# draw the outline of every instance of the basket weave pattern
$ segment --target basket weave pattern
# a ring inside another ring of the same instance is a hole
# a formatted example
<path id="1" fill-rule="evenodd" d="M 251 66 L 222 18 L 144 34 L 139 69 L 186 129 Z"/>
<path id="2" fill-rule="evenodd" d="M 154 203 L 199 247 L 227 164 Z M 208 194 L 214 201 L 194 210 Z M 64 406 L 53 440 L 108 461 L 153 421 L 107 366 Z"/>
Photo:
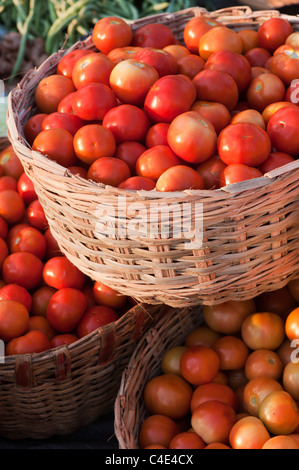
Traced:
<path id="1" fill-rule="evenodd" d="M 176 205 L 172 226 L 179 223 L 186 204 L 192 207 L 191 224 L 195 224 L 195 207 L 202 203 L 203 213 L 203 244 L 195 249 L 187 247 L 183 238 L 174 236 L 153 238 L 140 236 L 136 237 L 121 236 L 124 219 L 117 219 L 116 232 L 119 236 L 106 238 L 95 236 L 98 219 L 97 209 L 100 205 L 118 215 L 120 198 L 125 196 L 127 205 L 138 201 L 145 210 L 145 217 L 141 214 L 141 223 L 148 227 L 150 210 L 165 202 L 165 195 L 155 191 L 134 193 L 102 185 L 73 175 L 61 166 L 29 148 L 23 133 L 24 124 L 34 111 L 34 95 L 37 84 L 45 76 L 53 74 L 60 59 L 67 51 L 60 51 L 48 59 L 39 69 L 30 72 L 9 96 L 8 119 L 9 138 L 35 188 L 48 220 L 52 232 L 58 242 L 62 252 L 83 272 L 94 280 L 99 280 L 113 288 L 142 302 L 154 304 L 164 303 L 174 307 L 194 306 L 203 303 L 220 303 L 230 299 L 241 300 L 254 297 L 262 292 L 280 288 L 299 275 L 299 160 L 257 179 L 228 186 L 219 190 L 185 191 L 167 198 L 167 203 Z M 263 21 L 274 16 L 284 16 L 292 23 L 294 30 L 299 30 L 299 18 L 282 15 L 277 10 L 252 12 L 249 7 L 229 8 L 210 13 L 201 8 L 197 7 L 172 14 L 163 14 L 145 18 L 132 23 L 133 30 L 151 21 L 163 22 L 172 29 L 177 39 L 181 39 L 186 22 L 196 15 L 207 14 L 233 29 L 256 28 Z M 93 50 L 93 45 L 90 37 L 83 42 L 79 42 L 69 49 L 86 48 Z M 132 216 L 125 214 L 126 224 L 130 223 Z M 163 221 L 162 216 L 159 220 L 159 234 Z"/>

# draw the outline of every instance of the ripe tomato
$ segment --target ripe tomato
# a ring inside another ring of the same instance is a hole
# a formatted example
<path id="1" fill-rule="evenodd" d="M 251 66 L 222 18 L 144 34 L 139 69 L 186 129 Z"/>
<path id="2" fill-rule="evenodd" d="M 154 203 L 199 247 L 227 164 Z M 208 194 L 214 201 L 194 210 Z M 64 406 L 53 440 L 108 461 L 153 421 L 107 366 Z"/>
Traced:
<path id="1" fill-rule="evenodd" d="M 0 179 L 0 193 L 1 191 L 9 189 L 14 191 L 18 191 L 18 185 L 17 180 L 10 176 L 1 176 Z"/>
<path id="2" fill-rule="evenodd" d="M 178 157 L 168 145 L 156 145 L 144 151 L 142 155 L 138 159 L 136 163 L 136 175 L 150 178 L 156 182 L 163 172 L 172 167 L 176 165 L 180 165 L 181 161 Z"/>
<path id="3" fill-rule="evenodd" d="M 190 78 L 185 75 L 179 74 L 174 75 L 170 75 L 159 78 L 153 85 L 148 92 L 145 98 L 144 105 L 144 110 L 152 122 L 153 123 L 164 122 L 169 123 L 177 116 L 189 110 L 196 98 L 196 89 Z"/>
<path id="4" fill-rule="evenodd" d="M 118 185 L 118 188 L 128 190 L 144 190 L 149 191 L 155 189 L 156 185 L 155 181 L 149 178 L 148 178 L 141 176 L 132 176 Z"/>
<path id="5" fill-rule="evenodd" d="M 156 189 L 159 191 L 169 192 L 176 191 L 181 191 L 189 189 L 204 189 L 204 183 L 202 178 L 199 173 L 195 170 L 187 166 L 183 165 L 176 165 L 166 170 L 159 178 L 156 183 Z"/>
<path id="6" fill-rule="evenodd" d="M 134 60 L 151 65 L 158 72 L 158 76 L 161 77 L 167 75 L 176 74 L 178 70 L 178 65 L 176 60 L 172 54 L 163 49 L 157 49 L 148 47 L 144 47 L 139 49 L 134 56 Z"/>
<path id="7" fill-rule="evenodd" d="M 210 55 L 205 64 L 205 69 L 213 70 L 217 70 L 228 73 L 233 78 L 237 85 L 238 89 L 240 93 L 246 90 L 251 81 L 252 74 L 251 70 L 251 66 L 248 60 L 242 54 L 226 50 L 220 50 Z"/>
<path id="8" fill-rule="evenodd" d="M 15 338 L 24 334 L 27 332 L 29 324 L 29 314 L 27 308 L 21 303 L 17 301 L 11 300 L 0 300 L 0 337 L 3 341 L 7 342 L 14 338 Z"/>
<path id="9" fill-rule="evenodd" d="M 175 421 L 170 418 L 166 416 L 160 415 L 151 415 L 144 420 L 141 426 L 139 436 L 139 443 L 141 450 L 151 445 L 161 445 L 167 449 L 173 437 L 179 433 L 179 428 Z"/>
<path id="10" fill-rule="evenodd" d="M 205 69 L 197 74 L 192 80 L 192 82 L 195 87 L 197 100 L 202 101 L 209 101 L 223 104 L 229 111 L 233 110 L 237 104 L 239 96 L 238 86 L 232 76 L 223 71 L 211 69 Z"/>
<path id="11" fill-rule="evenodd" d="M 31 313 L 32 301 L 32 297 L 28 290 L 23 287 L 16 284 L 5 284 L 0 290 L 0 301 L 3 300 L 13 300 L 22 304 L 26 307 L 27 311 Z"/>
<path id="12" fill-rule="evenodd" d="M 115 65 L 121 61 L 123 60 L 130 59 L 134 59 L 137 51 L 141 49 L 140 47 L 124 46 L 123 47 L 115 48 L 110 51 L 107 55 L 107 57 L 113 61 Z"/>
<path id="13" fill-rule="evenodd" d="M 37 113 L 39 114 L 35 114 L 29 118 L 24 127 L 24 134 L 27 141 L 30 145 L 32 145 L 35 138 L 42 130 L 42 123 L 44 119 L 44 118 L 48 116 L 48 114 L 44 113 Z"/>
<path id="14" fill-rule="evenodd" d="M 219 22 L 207 16 L 196 16 L 190 19 L 185 25 L 183 35 L 185 44 L 192 54 L 198 54 L 198 47 L 200 38 L 208 31 L 214 27 L 219 26 Z"/>
<path id="15" fill-rule="evenodd" d="M 58 111 L 48 115 L 43 119 L 42 126 L 42 130 L 57 128 L 65 129 L 69 132 L 74 136 L 75 134 L 84 124 L 83 120 L 74 114 L 58 112 Z"/>
<path id="16" fill-rule="evenodd" d="M 82 127 L 76 133 L 73 140 L 74 150 L 79 160 L 88 165 L 90 165 L 99 158 L 106 157 L 113 157 L 116 147 L 115 139 L 111 131 L 107 128 L 99 124 L 90 124 Z"/>
<path id="17" fill-rule="evenodd" d="M 242 339 L 249 348 L 253 350 L 260 349 L 269 349 L 274 350 L 279 347 L 284 339 L 285 334 L 284 329 L 284 322 L 280 315 L 270 312 L 257 312 L 247 316 L 242 323 L 241 332 Z"/>
<path id="18" fill-rule="evenodd" d="M 24 171 L 24 169 L 20 160 L 13 148 L 11 144 L 4 149 L 0 153 L 0 167 L 3 171 L 3 176 L 9 176 L 17 180 L 18 180 Z"/>
<path id="19" fill-rule="evenodd" d="M 288 283 L 288 287 L 290 291 L 292 296 L 296 301 L 297 302 L 299 302 L 299 279 L 294 279 Z"/>
<path id="20" fill-rule="evenodd" d="M 31 180 L 24 171 L 20 177 L 17 184 L 17 188 L 18 192 L 22 198 L 26 206 L 28 206 L 33 200 L 37 199 L 37 195 L 35 191 L 34 186 Z"/>
<path id="21" fill-rule="evenodd" d="M 199 405 L 192 414 L 191 423 L 193 429 L 203 440 L 207 444 L 215 442 L 228 443 L 229 435 L 232 428 L 236 421 L 236 412 L 232 407 L 225 403 L 215 400 L 208 400 Z"/>
<path id="22" fill-rule="evenodd" d="M 131 172 L 129 166 L 123 161 L 114 157 L 103 157 L 94 161 L 89 168 L 87 174 L 87 178 L 99 183 L 116 187 L 131 176 Z"/>
<path id="23" fill-rule="evenodd" d="M 73 288 L 79 290 L 83 288 L 85 281 L 85 275 L 73 264 L 64 256 L 58 256 L 50 258 L 44 265 L 43 270 L 43 280 L 47 285 L 56 289 L 69 288 Z"/>
<path id="24" fill-rule="evenodd" d="M 295 80 L 293 81 L 292 81 L 290 85 L 287 87 L 284 99 L 287 102 L 295 104 L 297 107 L 299 104 L 299 82 Z"/>
<path id="25" fill-rule="evenodd" d="M 31 253 L 23 252 L 19 252 L 10 254 L 5 260 L 3 264 L 2 271 L 2 276 L 4 280 L 7 284 L 11 284 L 15 283 L 21 286 L 30 291 L 38 286 L 42 280 L 43 262 L 36 256 Z"/>
<path id="26" fill-rule="evenodd" d="M 257 66 L 253 66 L 251 67 L 252 75 L 252 80 L 258 76 L 262 74 L 269 73 L 271 73 L 269 69 L 264 67 Z"/>
<path id="27" fill-rule="evenodd" d="M 252 68 L 253 67 L 265 67 L 265 65 L 268 59 L 271 58 L 271 53 L 267 50 L 263 48 L 259 47 L 254 47 L 247 52 L 245 53 L 245 57 L 249 62 Z"/>
<path id="28" fill-rule="evenodd" d="M 290 86 L 293 80 L 297 80 L 299 75 L 299 49 L 295 49 L 290 55 L 288 50 L 277 54 L 273 56 L 271 60 L 270 67 L 271 72 L 278 76 L 284 83 L 287 87 Z"/>
<path id="29" fill-rule="evenodd" d="M 168 26 L 161 23 L 152 22 L 144 25 L 135 30 L 133 36 L 132 43 L 131 41 L 132 46 L 143 47 L 151 47 L 155 48 L 162 49 L 168 45 L 176 43 L 175 37 L 172 31 Z"/>
<path id="30" fill-rule="evenodd" d="M 263 112 L 265 108 L 269 105 L 273 103 L 278 102 L 283 100 L 285 95 L 285 87 L 283 82 L 278 76 L 271 73 L 265 73 L 267 74 L 262 74 L 253 79 L 249 85 L 247 91 L 247 100 L 250 106 L 260 112 Z"/>
<path id="31" fill-rule="evenodd" d="M 146 149 L 144 145 L 139 142 L 129 141 L 125 141 L 119 143 L 116 147 L 114 156 L 125 162 L 129 167 L 132 175 L 135 175 L 136 162 L 140 156 Z"/>
<path id="32" fill-rule="evenodd" d="M 163 50 L 169 52 L 176 60 L 177 61 L 181 58 L 187 55 L 190 55 L 190 50 L 186 47 L 180 43 L 175 42 L 177 43 L 173 44 L 171 44 L 167 46 L 163 47 L 162 51 Z"/>
<path id="33" fill-rule="evenodd" d="M 27 219 L 29 223 L 29 225 L 34 227 L 39 230 L 43 231 L 47 229 L 48 225 L 47 219 L 43 208 L 39 200 L 40 199 L 35 199 L 35 200 L 31 202 L 27 208 Z"/>
<path id="34" fill-rule="evenodd" d="M 6 238 L 7 245 L 9 246 L 10 243 L 14 235 L 19 232 L 22 228 L 30 226 L 28 223 L 24 223 L 20 222 L 11 226 L 9 226 L 9 228 Z"/>
<path id="35" fill-rule="evenodd" d="M 215 155 L 217 144 L 217 135 L 213 126 L 210 121 L 201 115 L 200 112 L 194 111 L 188 111 L 176 117 L 170 124 L 167 135 L 168 143 L 173 152 L 183 160 L 192 163 L 200 163 Z"/>
<path id="36" fill-rule="evenodd" d="M 284 318 L 298 305 L 295 300 L 292 296 L 288 286 L 284 286 L 283 288 L 277 289 L 273 291 L 265 292 L 256 297 L 255 300 L 258 312 L 267 311 L 278 314 Z M 274 153 L 269 155 L 276 155 Z"/>
<path id="37" fill-rule="evenodd" d="M 208 31 L 200 38 L 198 51 L 200 56 L 206 61 L 213 53 L 220 51 L 228 51 L 237 53 L 242 54 L 243 44 L 240 36 L 233 30 L 225 26 L 221 25 L 213 28 Z"/>
<path id="38" fill-rule="evenodd" d="M 63 98 L 70 93 L 75 91 L 75 88 L 72 79 L 69 78 L 63 75 L 54 74 L 44 78 L 40 80 L 37 86 L 35 94 L 35 100 L 38 107 L 41 113 L 49 114 L 57 111 L 58 105 Z"/>
<path id="39" fill-rule="evenodd" d="M 234 124 L 238 122 L 246 122 L 255 124 L 259 126 L 263 129 L 265 130 L 266 127 L 265 122 L 263 118 L 261 113 L 254 109 L 249 109 L 241 111 L 240 112 L 234 115 L 231 121 L 231 124 Z"/>
<path id="40" fill-rule="evenodd" d="M 158 123 L 153 125 L 152 125 L 147 132 L 145 138 L 145 146 L 148 148 L 152 147 L 156 145 L 168 145 L 167 136 L 168 131 L 170 123 Z"/>
<path id="41" fill-rule="evenodd" d="M 284 390 L 290 394 L 295 401 L 299 401 L 299 362 L 293 362 L 291 361 L 284 367 L 282 381 Z"/>
<path id="42" fill-rule="evenodd" d="M 72 79 L 72 73 L 74 65 L 78 59 L 91 53 L 90 52 L 90 51 L 86 49 L 76 49 L 64 55 L 60 60 L 57 66 L 57 74 L 66 76 L 67 77 L 71 79 Z"/>
<path id="43" fill-rule="evenodd" d="M 245 386 L 243 395 L 245 404 L 248 411 L 252 416 L 259 417 L 259 411 L 262 400 L 270 393 L 273 391 L 278 391 L 283 390 L 282 385 L 278 381 L 273 378 L 264 376 L 260 376 L 249 380 Z"/>
<path id="44" fill-rule="evenodd" d="M 80 88 L 76 93 L 72 101 L 72 109 L 76 116 L 86 121 L 101 121 L 109 110 L 115 107 L 117 103 L 116 95 L 110 87 L 102 83 L 90 83 Z"/>
<path id="45" fill-rule="evenodd" d="M 99 281 L 96 281 L 93 286 L 93 296 L 95 300 L 98 304 L 102 305 L 118 310 L 125 306 L 128 298 L 127 296 L 118 292 L 114 289 L 106 285 Z"/>
<path id="46" fill-rule="evenodd" d="M 76 332 L 79 339 L 98 329 L 110 323 L 117 321 L 119 317 L 116 312 L 112 308 L 100 305 L 95 305 L 97 306 L 88 307 L 76 327 Z"/>
<path id="47" fill-rule="evenodd" d="M 210 328 L 205 324 L 204 324 L 199 327 L 192 330 L 187 336 L 185 340 L 185 345 L 188 347 L 199 345 L 204 345 L 210 347 L 214 344 L 214 343 L 221 335 L 214 330 Z"/>
<path id="48" fill-rule="evenodd" d="M 285 41 L 285 44 L 288 45 L 289 45 L 295 48 L 299 47 L 299 36 L 297 31 L 290 34 Z"/>
<path id="49" fill-rule="evenodd" d="M 204 447 L 204 449 L 231 449 L 231 447 L 225 444 L 217 442 L 212 442 L 214 443 L 209 444 Z"/>
<path id="50" fill-rule="evenodd" d="M 217 400 L 230 406 L 236 411 L 238 406 L 237 398 L 235 393 L 228 385 L 210 382 L 199 386 L 194 390 L 191 401 L 190 406 L 191 413 L 193 414 L 197 407 L 202 403 L 211 400 Z"/>
<path id="51" fill-rule="evenodd" d="M 229 443 L 233 449 L 261 449 L 265 442 L 270 438 L 270 434 L 260 419 L 254 416 L 246 416 L 237 421 L 233 426 L 230 432 L 229 437 Z"/>
<path id="52" fill-rule="evenodd" d="M 6 348 L 6 355 L 8 356 L 12 355 L 25 354 L 40 353 L 50 349 L 50 342 L 47 337 L 42 331 L 28 331 L 25 335 L 14 338 L 7 343 Z"/>
<path id="53" fill-rule="evenodd" d="M 210 101 L 203 101 L 199 100 L 194 102 L 190 109 L 191 111 L 195 111 L 199 112 L 202 116 L 211 122 L 215 130 L 217 135 L 228 125 L 230 124 L 231 120 L 231 115 L 228 109 L 221 103 Z"/>
<path id="54" fill-rule="evenodd" d="M 171 348 L 166 351 L 161 361 L 161 368 L 164 374 L 168 373 L 173 374 L 175 374 L 181 376 L 180 364 L 180 360 L 182 353 L 186 351 L 188 347 L 184 346 L 177 346 Z"/>
<path id="55" fill-rule="evenodd" d="M 24 252 L 28 252 L 33 254 L 42 260 L 46 253 L 46 241 L 44 235 L 40 231 L 33 227 L 28 226 L 21 229 L 12 239 L 10 243 L 10 253 Z"/>
<path id="56" fill-rule="evenodd" d="M 48 304 L 46 317 L 52 327 L 57 331 L 63 333 L 72 332 L 76 327 L 83 316 L 87 308 L 87 299 L 84 293 L 77 289 L 67 287 L 60 289 L 53 294 Z"/>
<path id="57" fill-rule="evenodd" d="M 247 28 L 237 31 L 237 33 L 241 38 L 243 47 L 242 49 L 242 53 L 245 54 L 251 49 L 258 47 L 258 33 L 256 30 L 250 29 L 245 29 Z"/>
<path id="58" fill-rule="evenodd" d="M 38 287 L 40 288 L 34 290 L 32 294 L 32 304 L 30 312 L 31 317 L 32 316 L 39 316 L 46 317 L 47 308 L 50 300 L 53 295 L 56 291 L 56 289 L 52 287 L 45 285 L 45 286 Z"/>
<path id="59" fill-rule="evenodd" d="M 291 341 L 299 338 L 299 307 L 296 308 L 290 312 L 286 319 L 285 324 L 285 331 L 286 335 Z"/>
<path id="60" fill-rule="evenodd" d="M 73 101 L 76 95 L 76 91 L 75 91 L 66 95 L 59 103 L 57 109 L 58 112 L 68 113 L 73 114 Z"/>
<path id="61" fill-rule="evenodd" d="M 243 368 L 249 355 L 249 349 L 243 340 L 233 335 L 225 335 L 217 340 L 212 346 L 214 350 L 217 354 L 220 360 L 219 370 L 238 370 Z"/>
<path id="62" fill-rule="evenodd" d="M 261 24 L 258 29 L 258 42 L 259 46 L 268 50 L 272 53 L 280 46 L 285 43 L 288 36 L 293 32 L 293 28 L 290 23 L 286 20 L 282 18 L 270 18 Z"/>
<path id="63" fill-rule="evenodd" d="M 40 331 L 45 334 L 46 337 L 51 341 L 51 340 L 57 333 L 54 328 L 53 329 L 46 318 L 42 316 L 30 316 L 29 320 L 29 324 L 28 331 Z"/>
<path id="64" fill-rule="evenodd" d="M 150 127 L 150 120 L 144 111 L 136 106 L 128 104 L 123 104 L 113 108 L 105 114 L 102 123 L 103 126 L 109 129 L 113 134 L 117 145 L 118 143 L 128 141 L 133 141 L 142 143 L 144 141 L 146 134 Z M 132 122 L 134 122 L 134 126 L 132 126 Z"/>
<path id="65" fill-rule="evenodd" d="M 259 417 L 262 421 L 270 433 L 276 435 L 293 433 L 297 427 L 299 422 L 299 411 L 295 401 L 289 393 L 284 390 L 280 391 L 278 390 L 270 393 L 265 397 L 261 403 L 259 413 Z"/>
<path id="66" fill-rule="evenodd" d="M 277 110 L 270 118 L 267 127 L 267 132 L 271 140 L 273 147 L 278 151 L 290 154 L 292 156 L 296 156 L 299 152 L 299 136 L 296 130 L 299 123 L 299 108 L 295 106 L 287 106 Z"/>
<path id="67" fill-rule="evenodd" d="M 268 349 L 258 349 L 251 352 L 248 357 L 245 364 L 245 372 L 246 376 L 249 380 L 253 379 L 257 377 L 267 377 L 272 378 L 276 380 L 280 380 L 283 369 L 283 365 L 279 356 L 275 351 Z"/>
<path id="68" fill-rule="evenodd" d="M 268 441 L 266 441 L 262 448 L 263 449 L 299 449 L 299 443 L 289 435 L 288 436 L 284 435 L 279 435 L 271 437 Z"/>
<path id="69" fill-rule="evenodd" d="M 131 104 L 137 106 L 143 106 L 145 98 L 152 85 L 159 79 L 159 75 L 156 69 L 150 64 L 133 59 L 127 59 L 118 63 L 111 72 L 109 82 L 112 89 L 115 93 L 118 99 L 123 103 Z"/>
<path id="70" fill-rule="evenodd" d="M 51 349 L 58 347 L 65 346 L 71 344 L 75 342 L 79 339 L 76 335 L 68 333 L 62 333 L 53 337 L 50 342 Z"/>
<path id="71" fill-rule="evenodd" d="M 216 189 L 220 188 L 220 178 L 223 171 L 226 166 L 226 164 L 222 161 L 218 155 L 214 155 L 204 162 L 199 164 L 196 169 L 201 176 L 204 182 L 205 189 Z"/>
<path id="72" fill-rule="evenodd" d="M 201 385 L 205 383 L 210 382 L 214 379 L 220 367 L 220 360 L 218 355 L 212 348 L 202 345 L 193 346 L 183 353 L 181 357 L 180 362 L 181 373 L 184 378 L 190 383 L 194 385 Z"/>
<path id="73" fill-rule="evenodd" d="M 240 122 L 235 124 L 231 124 L 222 130 L 218 138 L 218 150 L 220 158 L 228 165 L 233 164 L 242 164 L 254 167 L 263 163 L 269 155 L 271 151 L 271 142 L 269 137 L 265 130 L 255 124 L 243 122 Z"/>
<path id="74" fill-rule="evenodd" d="M 169 444 L 169 449 L 202 449 L 206 446 L 203 440 L 200 436 L 195 433 L 186 431 L 178 434 L 173 438 Z"/>
<path id="75" fill-rule="evenodd" d="M 72 73 L 72 79 L 75 89 L 79 89 L 86 85 L 93 83 L 101 83 L 109 87 L 109 80 L 110 74 L 113 69 L 115 64 L 104 54 L 100 52 L 91 52 L 91 53 L 82 57 L 78 59 L 74 65 Z"/>
<path id="76" fill-rule="evenodd" d="M 73 145 L 73 137 L 71 133 L 64 129 L 58 128 L 50 128 L 52 129 L 43 130 L 35 139 L 32 146 L 32 149 L 41 153 L 50 159 L 55 161 L 59 164 L 65 167 L 71 166 L 76 164 L 77 160 Z"/>
<path id="77" fill-rule="evenodd" d="M 291 107 L 297 106 L 295 104 L 285 101 L 280 101 L 282 102 L 273 103 L 269 105 L 263 110 L 262 115 L 264 119 L 266 125 L 266 127 L 268 123 L 271 116 L 277 111 L 280 109 L 280 108 L 292 106 Z"/>
<path id="78" fill-rule="evenodd" d="M 178 72 L 180 74 L 186 75 L 187 76 L 191 79 L 193 79 L 195 75 L 196 75 L 203 70 L 205 65 L 205 61 L 199 56 L 195 54 L 189 54 L 184 56 L 177 60 Z"/>
<path id="79" fill-rule="evenodd" d="M 180 419 L 187 415 L 189 411 L 192 394 L 192 388 L 188 382 L 178 375 L 172 374 L 165 374 L 156 376 L 148 381 L 145 386 L 143 396 L 146 409 L 152 414 L 161 414 L 173 419 Z"/>
<path id="80" fill-rule="evenodd" d="M 124 19 L 114 16 L 109 16 L 100 19 L 96 23 L 93 28 L 92 35 L 93 41 L 97 49 L 103 53 L 107 54 L 113 49 L 120 47 L 129 46 L 132 40 L 133 36 L 133 32 L 130 26 Z"/>
<path id="81" fill-rule="evenodd" d="M 294 161 L 294 158 L 290 156 L 290 155 L 283 152 L 271 152 L 266 160 L 260 165 L 259 170 L 264 174 L 269 172 L 278 168 Z"/>
<path id="82" fill-rule="evenodd" d="M 205 322 L 212 330 L 222 334 L 230 335 L 235 334 L 240 332 L 243 321 L 248 315 L 256 311 L 255 303 L 253 299 L 242 301 L 235 301 L 231 300 L 219 304 L 211 305 L 204 305 L 203 310 L 203 314 Z"/>

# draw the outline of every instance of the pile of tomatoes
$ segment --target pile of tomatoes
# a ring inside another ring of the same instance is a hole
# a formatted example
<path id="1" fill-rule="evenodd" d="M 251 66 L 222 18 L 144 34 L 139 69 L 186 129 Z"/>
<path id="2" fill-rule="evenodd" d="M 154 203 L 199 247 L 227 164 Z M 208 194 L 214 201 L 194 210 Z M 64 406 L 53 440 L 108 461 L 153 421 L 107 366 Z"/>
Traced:
<path id="1" fill-rule="evenodd" d="M 189 333 L 183 344 L 170 348 L 161 359 L 161 373 L 148 381 L 144 386 L 143 400 L 148 415 L 141 424 L 139 435 L 140 448 L 157 449 L 299 449 L 299 280 L 294 280 L 283 288 L 260 295 L 254 299 L 242 301 L 229 301 L 213 306 L 203 306 L 203 323 Z"/>
<path id="2" fill-rule="evenodd" d="M 32 182 L 25 173 L 19 159 L 10 145 L 9 146 L 0 153 L 0 338 L 5 344 L 5 355 L 11 355 L 29 353 L 37 353 L 74 342 L 106 324 L 116 321 L 133 305 L 131 299 L 100 283 L 92 281 L 74 266 L 62 253 L 50 230 L 44 211 L 35 192 Z"/>
<path id="3" fill-rule="evenodd" d="M 296 160 L 299 153 L 299 107 L 299 34 L 285 18 L 270 18 L 256 29 L 243 29 L 237 32 L 206 16 L 191 18 L 184 27 L 184 42 L 179 42 L 167 25 L 159 23 L 147 23 L 134 31 L 122 18 L 109 17 L 99 20 L 91 34 L 96 50 L 77 48 L 63 56 L 57 66 L 56 73 L 42 79 L 38 84 L 35 95 L 37 110 L 24 127 L 25 136 L 31 147 L 84 178 L 123 189 L 170 191 L 189 189 L 216 189 L 226 185 L 262 176 L 269 171 Z"/>

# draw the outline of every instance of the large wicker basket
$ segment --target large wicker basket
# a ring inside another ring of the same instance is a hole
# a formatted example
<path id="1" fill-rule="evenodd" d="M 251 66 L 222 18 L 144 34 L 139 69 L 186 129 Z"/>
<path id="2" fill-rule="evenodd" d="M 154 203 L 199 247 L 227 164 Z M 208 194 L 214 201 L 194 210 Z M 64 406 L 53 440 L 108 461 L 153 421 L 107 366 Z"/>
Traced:
<path id="1" fill-rule="evenodd" d="M 41 78 L 54 73 L 58 62 L 66 52 L 80 47 L 93 50 L 93 40 L 89 37 L 66 51 L 60 51 L 52 56 L 38 69 L 27 74 L 16 89 L 10 93 L 8 108 L 8 127 L 10 140 L 28 175 L 32 180 L 49 222 L 50 228 L 57 240 L 63 253 L 83 272 L 93 279 L 101 281 L 119 291 L 145 303 L 164 303 L 174 307 L 180 307 L 224 302 L 226 300 L 251 298 L 263 292 L 280 288 L 299 275 L 299 160 L 287 165 L 260 178 L 228 186 L 220 190 L 188 191 L 176 193 L 142 192 L 134 193 L 98 184 L 71 174 L 61 166 L 31 149 L 25 139 L 23 131 L 24 124 L 35 110 L 34 95 L 36 87 Z M 257 28 L 260 23 L 273 16 L 281 16 L 277 10 L 253 12 L 249 7 L 228 8 L 210 13 L 198 7 L 171 14 L 162 14 L 140 19 L 131 24 L 134 30 L 146 23 L 154 21 L 164 23 L 171 27 L 177 39 L 182 40 L 183 30 L 187 21 L 197 15 L 209 15 L 235 30 L 245 28 Z M 125 199 L 128 205 L 137 201 L 144 210 L 139 213 L 141 225 L 146 226 L 145 235 L 133 236 L 122 235 L 124 226 L 129 226 L 131 219 L 127 212 L 114 220 L 115 236 L 106 237 L 96 235 L 98 219 L 97 208 L 106 209 L 111 213 L 118 214 L 120 201 Z M 190 226 L 194 227 L 198 221 L 203 244 L 191 246 L 183 236 L 171 235 L 171 230 L 180 220 L 186 206 L 190 212 Z M 167 237 L 159 236 L 164 228 L 162 215 L 157 221 L 157 236 L 148 236 L 151 209 L 159 213 L 159 208 L 164 204 L 174 210 L 170 233 Z M 291 22 L 295 30 L 299 30 L 299 18 L 292 16 L 284 16 Z M 197 207 L 202 207 L 202 216 L 197 216 Z"/>
<path id="2" fill-rule="evenodd" d="M 162 373 L 161 368 L 161 361 L 166 351 L 173 347 L 183 344 L 188 334 L 194 329 L 204 323 L 202 312 L 202 307 L 188 307 L 179 310 L 174 308 L 156 322 L 140 340 L 128 364 L 123 373 L 118 393 L 115 401 L 114 412 L 114 430 L 120 449 L 139 449 L 138 438 L 142 422 L 149 415 L 144 405 L 143 394 L 144 388 L 147 382 L 152 378 Z"/>

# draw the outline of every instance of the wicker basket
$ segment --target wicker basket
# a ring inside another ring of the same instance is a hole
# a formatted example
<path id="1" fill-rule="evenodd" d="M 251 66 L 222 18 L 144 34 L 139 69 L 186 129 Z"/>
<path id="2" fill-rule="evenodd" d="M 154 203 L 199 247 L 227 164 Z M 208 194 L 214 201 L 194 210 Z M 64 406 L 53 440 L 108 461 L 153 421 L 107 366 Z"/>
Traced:
<path id="1" fill-rule="evenodd" d="M 119 449 L 139 449 L 138 438 L 142 422 L 148 415 L 143 398 L 143 391 L 146 384 L 150 379 L 162 373 L 161 368 L 161 361 L 166 351 L 175 346 L 183 344 L 186 337 L 193 329 L 204 323 L 201 307 L 187 307 L 183 309 L 172 309 L 164 316 L 157 321 L 140 340 L 128 364 L 123 373 L 118 393 L 115 401 L 114 412 L 114 431 L 119 444 Z"/>
<path id="2" fill-rule="evenodd" d="M 280 288 L 299 275 L 299 160 L 287 165 L 260 178 L 228 186 L 219 190 L 189 191 L 175 193 L 143 192 L 136 193 L 98 184 L 73 175 L 60 165 L 31 150 L 24 137 L 23 129 L 24 124 L 34 111 L 34 93 L 40 79 L 55 72 L 57 64 L 64 53 L 77 48 L 94 49 L 90 37 L 65 51 L 60 51 L 52 56 L 38 69 L 27 74 L 16 89 L 9 94 L 8 119 L 9 138 L 35 188 L 49 222 L 50 228 L 64 254 L 83 272 L 94 280 L 100 280 L 111 287 L 144 303 L 163 303 L 175 307 L 193 306 L 201 304 L 220 303 L 231 299 L 242 300 L 256 296 L 263 292 Z M 202 8 L 196 7 L 171 14 L 161 14 L 141 19 L 132 23 L 133 30 L 151 21 L 161 22 L 171 27 L 177 39 L 181 40 L 186 22 L 196 15 L 209 15 L 235 30 L 245 28 L 257 28 L 260 23 L 271 17 L 281 15 L 277 10 L 253 12 L 249 7 L 227 8 L 210 13 Z M 124 214 L 120 205 L 125 198 L 127 207 L 137 201 L 142 209 L 139 214 L 141 223 L 145 228 L 145 234 L 133 235 L 124 234 L 123 227 L 128 227 L 132 221 L 127 210 Z M 185 233 L 171 235 L 171 230 L 181 222 L 181 216 L 187 207 L 190 213 L 191 234 L 194 226 L 202 236 L 202 244 L 189 245 Z M 118 215 L 113 222 L 116 236 L 105 237 L 98 233 L 99 208 Z M 166 201 L 166 206 L 174 211 L 169 235 L 162 237 L 164 217 L 159 215 L 159 209 Z M 153 209 L 158 216 L 155 220 L 158 237 L 149 235 L 149 217 Z M 283 15 L 291 22 L 295 30 L 299 30 L 299 18 Z M 198 215 L 197 209 L 202 207 L 202 215 Z"/>
<path id="3" fill-rule="evenodd" d="M 43 439 L 58 435 L 66 435 L 94 422 L 100 417 L 113 410 L 114 401 L 118 391 L 122 372 L 129 360 L 138 340 L 147 330 L 155 320 L 167 307 L 136 305 L 121 317 L 118 321 L 102 327 L 68 346 L 58 347 L 42 353 L 8 356 L 0 365 L 0 398 L 1 402 L 0 417 L 0 436 L 11 439 L 22 439 L 26 438 Z"/>

